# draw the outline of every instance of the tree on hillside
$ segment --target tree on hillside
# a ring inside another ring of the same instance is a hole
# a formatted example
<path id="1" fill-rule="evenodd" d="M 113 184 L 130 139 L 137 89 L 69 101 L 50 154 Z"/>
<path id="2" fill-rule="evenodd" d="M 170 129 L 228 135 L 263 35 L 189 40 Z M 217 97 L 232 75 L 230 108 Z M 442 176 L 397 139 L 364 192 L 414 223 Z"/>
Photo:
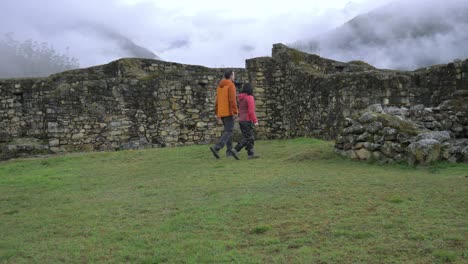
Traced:
<path id="1" fill-rule="evenodd" d="M 31 77 L 43 77 L 52 74 L 72 69 L 75 69 L 79 67 L 78 59 L 62 54 L 57 53 L 47 42 L 40 43 L 30 39 L 22 42 L 18 41 L 13 38 L 13 34 L 9 33 L 0 38 L 0 78 Z"/>

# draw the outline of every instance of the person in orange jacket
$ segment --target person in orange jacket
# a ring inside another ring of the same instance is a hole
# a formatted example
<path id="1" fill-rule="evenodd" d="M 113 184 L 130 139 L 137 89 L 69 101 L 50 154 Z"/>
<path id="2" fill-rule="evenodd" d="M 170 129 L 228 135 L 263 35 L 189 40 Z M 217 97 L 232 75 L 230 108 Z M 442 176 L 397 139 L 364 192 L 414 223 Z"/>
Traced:
<path id="1" fill-rule="evenodd" d="M 237 101 L 236 88 L 234 83 L 235 73 L 232 71 L 226 71 L 223 80 L 221 80 L 217 88 L 215 103 L 215 114 L 218 121 L 223 123 L 224 127 L 224 131 L 221 137 L 216 145 L 209 147 L 214 156 L 218 159 L 220 158 L 219 151 L 227 144 L 227 153 L 232 155 L 235 159 L 239 160 L 238 154 L 236 150 L 232 148 L 232 139 L 234 124 L 235 119 L 237 119 L 238 112 Z"/>

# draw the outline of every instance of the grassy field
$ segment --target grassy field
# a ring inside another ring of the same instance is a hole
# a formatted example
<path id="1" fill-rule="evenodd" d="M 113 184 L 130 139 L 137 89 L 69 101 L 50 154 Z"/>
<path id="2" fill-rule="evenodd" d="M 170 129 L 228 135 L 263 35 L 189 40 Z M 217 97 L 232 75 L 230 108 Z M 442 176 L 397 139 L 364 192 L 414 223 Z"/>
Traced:
<path id="1" fill-rule="evenodd" d="M 468 164 L 440 164 L 425 168 L 414 168 L 402 165 L 381 165 L 350 161 L 334 155 L 331 150 L 331 143 L 310 139 L 298 139 L 282 141 L 257 141 L 257 151 L 263 158 L 256 160 L 247 160 L 244 152 L 240 161 L 225 158 L 214 160 L 207 146 L 200 146 L 107 153 L 76 154 L 54 157 L 0 162 L 0 263 L 447 263 L 468 263 Z"/>

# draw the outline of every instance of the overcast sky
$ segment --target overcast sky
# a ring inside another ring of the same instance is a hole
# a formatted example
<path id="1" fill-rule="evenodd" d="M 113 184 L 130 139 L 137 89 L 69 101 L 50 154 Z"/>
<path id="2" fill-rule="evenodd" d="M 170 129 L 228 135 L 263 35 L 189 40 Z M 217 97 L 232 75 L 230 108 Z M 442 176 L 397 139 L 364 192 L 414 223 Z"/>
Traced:
<path id="1" fill-rule="evenodd" d="M 197 1 L 185 0 L 160 1 L 149 0 L 0 0 L 0 34 L 13 32 L 16 39 L 23 40 L 29 38 L 39 41 L 46 41 L 63 54 L 69 46 L 69 55 L 79 59 L 81 66 L 87 66 L 106 63 L 127 55 L 113 41 L 103 34 L 100 28 L 126 36 L 137 44 L 149 49 L 165 60 L 189 64 L 197 64 L 211 67 L 228 66 L 244 67 L 246 58 L 262 56 L 270 56 L 273 42 L 291 43 L 297 40 L 316 35 L 342 24 L 356 15 L 370 10 L 389 1 L 385 0 L 335 0 L 318 1 L 304 0 L 275 1 L 267 0 L 245 0 L 229 1 L 201 0 Z"/>

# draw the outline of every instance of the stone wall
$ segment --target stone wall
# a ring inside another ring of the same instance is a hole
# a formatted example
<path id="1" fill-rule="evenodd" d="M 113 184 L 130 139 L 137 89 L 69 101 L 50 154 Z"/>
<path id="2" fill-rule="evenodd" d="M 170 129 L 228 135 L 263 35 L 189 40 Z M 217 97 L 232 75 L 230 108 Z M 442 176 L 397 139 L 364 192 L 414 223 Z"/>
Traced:
<path id="1" fill-rule="evenodd" d="M 105 65 L 61 73 L 47 78 L 31 79 L 0 79 L 0 159 L 36 153 L 124 149 L 212 143 L 222 133 L 213 116 L 215 89 L 225 70 L 143 59 L 123 59 Z M 342 129 L 346 118 L 372 104 L 379 103 L 385 106 L 408 106 L 418 104 L 434 107 L 445 100 L 455 91 L 468 86 L 468 60 L 409 72 L 379 70 L 363 62 L 357 61 L 346 63 L 330 60 L 288 48 L 281 44 L 275 44 L 272 57 L 264 57 L 247 60 L 245 69 L 235 69 L 238 83 L 252 81 L 257 104 L 257 112 L 260 122 L 257 132 L 257 138 L 266 139 L 310 136 L 325 139 L 334 139 Z"/>
<path id="2" fill-rule="evenodd" d="M 468 90 L 457 90 L 451 99 L 443 102 L 440 106 L 427 108 L 423 105 L 416 105 L 409 108 L 386 107 L 384 108 L 380 105 L 373 105 L 358 115 L 346 120 L 345 128 L 336 140 L 335 152 L 352 159 L 367 160 L 373 159 L 382 162 L 399 162 L 406 161 L 411 164 L 421 164 L 426 165 L 439 160 L 446 160 L 450 162 L 468 162 L 468 114 Z"/>
<path id="3" fill-rule="evenodd" d="M 454 91 L 468 87 L 468 60 L 419 70 L 412 72 L 406 72 L 376 69 L 370 65 L 359 61 L 344 63 L 325 59 L 290 49 L 283 45 L 275 44 L 273 50 L 273 57 L 258 58 L 247 60 L 247 69 L 256 89 L 257 96 L 260 101 L 260 126 L 259 131 L 262 138 L 284 138 L 302 136 L 309 136 L 327 139 L 334 139 L 343 128 L 344 119 L 372 104 L 381 104 L 385 106 L 409 106 L 417 104 L 423 104 L 427 106 L 436 106 L 448 98 Z"/>
<path id="4" fill-rule="evenodd" d="M 220 129 L 214 121 L 214 99 L 216 86 L 224 74 L 225 69 L 216 69 L 150 60 L 132 59 L 123 59 L 103 66 L 67 72 L 40 79 L 0 80 L 0 158 L 8 158 L 37 153 L 128 149 L 146 147 L 160 147 L 212 142 L 220 133 Z M 238 82 L 246 81 L 247 77 L 245 69 L 233 69 L 236 73 Z"/>

